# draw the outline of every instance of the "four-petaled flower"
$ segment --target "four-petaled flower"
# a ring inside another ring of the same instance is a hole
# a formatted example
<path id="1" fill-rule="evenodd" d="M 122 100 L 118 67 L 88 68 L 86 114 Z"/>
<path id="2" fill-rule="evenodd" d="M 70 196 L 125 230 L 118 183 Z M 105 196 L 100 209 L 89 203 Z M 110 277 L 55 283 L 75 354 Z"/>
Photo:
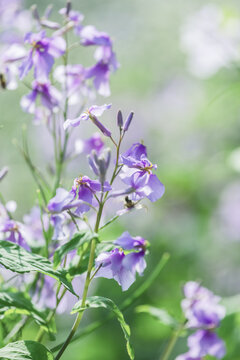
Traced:
<path id="1" fill-rule="evenodd" d="M 29 53 L 23 61 L 20 67 L 20 79 L 23 79 L 34 66 L 34 75 L 37 80 L 41 82 L 45 82 L 48 81 L 48 77 L 54 63 L 54 59 L 59 57 L 64 54 L 66 49 L 66 45 L 65 41 L 62 37 L 58 36 L 48 38 L 45 31 L 42 31 L 38 33 L 30 33 L 26 34 L 25 38 L 25 42 L 31 45 L 32 47 Z"/>

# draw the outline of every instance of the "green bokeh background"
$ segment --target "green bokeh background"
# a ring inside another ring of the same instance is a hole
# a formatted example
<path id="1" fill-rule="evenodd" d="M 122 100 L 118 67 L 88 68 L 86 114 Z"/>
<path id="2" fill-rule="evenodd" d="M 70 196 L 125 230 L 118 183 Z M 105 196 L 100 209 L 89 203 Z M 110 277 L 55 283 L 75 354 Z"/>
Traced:
<path id="1" fill-rule="evenodd" d="M 232 184 L 240 184 L 239 174 L 230 167 L 228 159 L 232 151 L 240 145 L 240 76 L 236 69 L 221 70 L 218 74 L 207 80 L 200 80 L 191 76 L 187 70 L 185 54 L 180 49 L 180 31 L 188 16 L 209 1 L 119 0 L 74 0 L 73 7 L 85 14 L 85 24 L 92 24 L 112 35 L 117 56 L 122 67 L 111 77 L 112 96 L 106 101 L 114 103 L 111 114 L 106 116 L 109 126 L 114 123 L 117 110 L 121 108 L 126 116 L 132 109 L 136 114 L 124 146 L 143 139 L 147 146 L 150 159 L 158 165 L 158 175 L 166 187 L 166 193 L 159 202 L 147 205 L 148 211 L 139 211 L 124 217 L 109 227 L 101 237 L 113 240 L 126 229 L 135 235 L 141 235 L 151 242 L 151 250 L 147 260 L 148 266 L 144 278 L 139 278 L 129 291 L 134 291 L 150 274 L 166 250 L 172 256 L 158 279 L 139 300 L 138 304 L 149 304 L 166 309 L 180 320 L 181 316 L 180 302 L 182 297 L 181 287 L 187 280 L 201 280 L 203 284 L 222 296 L 228 296 L 240 293 L 240 262 L 239 257 L 240 243 L 221 231 L 221 221 L 217 215 L 223 192 Z M 16 92 L 0 91 L 1 126 L 0 135 L 1 152 L 0 167 L 8 165 L 10 169 L 7 179 L 1 183 L 1 189 L 7 200 L 15 199 L 18 204 L 17 216 L 20 217 L 34 205 L 36 187 L 17 149 L 12 143 L 13 138 L 21 142 L 22 124 L 29 124 L 29 145 L 34 159 L 44 169 L 52 153 L 47 135 L 42 128 L 31 125 L 31 119 L 20 110 L 19 97 L 27 91 L 21 86 Z M 111 321 L 99 330 L 69 347 L 62 358 L 66 360 L 123 360 L 128 358 L 121 329 L 116 321 Z M 124 313 L 132 331 L 132 340 L 137 360 L 158 360 L 170 335 L 169 329 L 147 315 L 136 313 L 134 305 Z M 220 332 L 227 343 L 228 353 L 225 359 L 239 360 L 240 332 L 240 318 L 232 316 L 224 320 Z M 111 297 L 119 305 L 127 296 L 114 281 L 102 279 L 93 283 L 95 294 Z M 73 321 L 73 316 L 60 315 L 57 322 L 61 340 L 65 338 Z M 66 172 L 66 185 L 86 166 L 85 159 L 81 158 Z M 107 315 L 104 311 L 93 310 L 85 315 L 82 326 Z M 186 339 L 178 340 L 170 360 L 186 350 Z M 88 57 L 77 51 L 71 55 L 74 63 L 86 63 Z M 227 6 L 240 17 L 240 5 L 238 1 L 228 0 Z M 49 2 L 44 0 L 37 2 L 40 13 Z M 25 336 L 32 339 L 35 329 L 29 328 Z M 64 5 L 64 1 L 54 1 L 55 8 L 59 9 Z M 211 1 L 225 7 L 226 1 Z M 36 2 L 26 0 L 26 8 Z M 98 104 L 105 102 L 99 97 Z M 51 347 L 55 344 L 47 343 Z"/>

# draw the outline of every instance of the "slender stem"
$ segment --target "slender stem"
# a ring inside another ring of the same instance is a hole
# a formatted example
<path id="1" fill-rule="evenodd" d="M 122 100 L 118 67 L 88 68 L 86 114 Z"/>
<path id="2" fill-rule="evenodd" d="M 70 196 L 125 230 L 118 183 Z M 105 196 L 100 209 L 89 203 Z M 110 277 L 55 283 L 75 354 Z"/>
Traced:
<path id="1" fill-rule="evenodd" d="M 91 246 L 89 259 L 86 278 L 84 286 L 83 294 L 82 298 L 81 307 L 84 307 L 86 302 L 88 291 L 89 286 L 91 281 L 91 273 L 94 262 L 96 243 L 96 238 L 91 239 Z M 74 323 L 70 332 L 68 336 L 57 355 L 55 359 L 55 360 L 59 360 L 67 347 L 70 343 L 78 328 L 82 318 L 84 311 L 84 310 L 80 312 L 79 312 L 75 319 Z M 99 208 L 98 212 L 94 231 L 97 233 L 99 229 L 99 226 L 102 214 L 104 203 L 100 202 Z"/>
<path id="2" fill-rule="evenodd" d="M 160 359 L 161 360 L 168 360 L 178 339 L 180 334 L 183 329 L 185 325 L 185 323 L 184 323 L 179 326 L 178 330 L 175 331 L 172 336 L 163 354 Z"/>

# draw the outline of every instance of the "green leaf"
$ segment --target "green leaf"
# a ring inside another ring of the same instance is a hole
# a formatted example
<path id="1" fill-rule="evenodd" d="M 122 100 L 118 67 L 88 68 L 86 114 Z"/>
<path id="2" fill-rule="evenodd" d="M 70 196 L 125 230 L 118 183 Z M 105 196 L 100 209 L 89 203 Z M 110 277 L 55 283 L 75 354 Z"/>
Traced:
<path id="1" fill-rule="evenodd" d="M 28 252 L 23 248 L 11 242 L 2 240 L 0 242 L 0 264 L 6 268 L 14 272 L 21 273 L 36 271 L 52 277 L 59 281 L 71 292 L 76 295 L 73 289 L 67 273 L 65 269 L 54 270 L 53 265 L 48 259 L 36 254 Z"/>
<path id="2" fill-rule="evenodd" d="M 36 308 L 28 297 L 24 294 L 19 292 L 1 291 L 0 292 L 0 316 L 8 315 L 12 313 L 23 314 L 29 315 L 33 317 L 36 322 L 40 325 L 48 329 L 48 327 L 45 319 L 47 315 L 45 311 L 40 310 Z"/>
<path id="3" fill-rule="evenodd" d="M 39 343 L 34 341 L 19 341 L 11 343 L 10 343 L 6 346 L 0 349 L 0 359 L 17 360 L 52 360 L 54 359 L 53 355 L 46 347 Z"/>
<path id="4" fill-rule="evenodd" d="M 83 233 L 79 233 L 75 234 L 73 238 L 69 241 L 57 249 L 54 254 L 54 268 L 58 267 L 65 256 L 66 255 L 71 251 L 77 249 L 84 244 L 90 241 L 93 237 L 97 237 L 98 236 L 97 234 L 93 234 L 89 232 L 81 232 Z"/>
<path id="5" fill-rule="evenodd" d="M 104 308 L 109 310 L 113 312 L 120 324 L 124 334 L 126 341 L 127 349 L 130 359 L 133 360 L 134 358 L 134 352 L 132 347 L 130 343 L 130 328 L 128 324 L 126 323 L 122 313 L 114 302 L 110 299 L 104 297 L 98 296 L 94 296 L 87 298 L 86 303 L 84 307 L 81 306 L 81 301 L 77 302 L 74 306 L 71 313 L 74 314 L 72 313 L 80 312 L 88 308 Z"/>
<path id="6" fill-rule="evenodd" d="M 169 314 L 166 310 L 154 307 L 147 305 L 141 305 L 143 306 L 139 306 L 136 308 L 136 312 L 141 313 L 146 313 L 152 316 L 160 322 L 165 325 L 175 328 L 178 326 L 178 322 L 170 315 Z"/>
<path id="7" fill-rule="evenodd" d="M 226 316 L 231 315 L 235 313 L 240 313 L 240 294 L 235 295 L 230 297 L 227 297 L 222 299 L 221 304 L 225 307 L 226 311 Z"/>
<path id="8" fill-rule="evenodd" d="M 83 273 L 88 270 L 87 269 L 89 260 L 90 253 L 90 249 L 88 249 L 84 254 L 82 257 L 80 265 L 78 264 L 78 259 L 76 259 L 77 261 L 74 262 L 74 260 L 72 261 L 70 266 L 68 269 L 70 275 L 73 276 L 78 275 Z M 103 242 L 96 245 L 95 257 L 97 257 L 101 252 L 110 251 L 115 247 L 113 244 Z"/>

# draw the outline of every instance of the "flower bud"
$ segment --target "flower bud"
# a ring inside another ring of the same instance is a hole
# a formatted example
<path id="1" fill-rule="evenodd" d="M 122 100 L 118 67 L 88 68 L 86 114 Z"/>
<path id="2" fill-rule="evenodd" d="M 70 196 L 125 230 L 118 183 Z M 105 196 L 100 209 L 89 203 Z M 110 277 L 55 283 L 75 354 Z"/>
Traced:
<path id="1" fill-rule="evenodd" d="M 37 5 L 32 5 L 31 10 L 33 18 L 39 22 L 40 24 L 40 18 L 39 13 L 37 7 Z"/>
<path id="2" fill-rule="evenodd" d="M 72 5 L 70 0 L 68 0 L 66 6 L 66 16 L 68 16 L 71 10 Z"/>
<path id="3" fill-rule="evenodd" d="M 89 165 L 92 170 L 95 174 L 95 175 L 99 176 L 99 171 L 92 157 L 90 156 L 92 155 L 88 155 L 87 157 Z"/>
<path id="4" fill-rule="evenodd" d="M 117 116 L 117 122 L 118 126 L 120 129 L 121 131 L 123 124 L 123 118 L 121 110 L 119 110 Z"/>
<path id="5" fill-rule="evenodd" d="M 111 133 L 97 118 L 97 117 L 91 114 L 89 116 L 92 121 L 99 129 L 105 136 L 110 137 L 111 137 Z"/>
<path id="6" fill-rule="evenodd" d="M 131 112 L 128 117 L 124 124 L 123 129 L 123 130 L 125 133 L 128 129 L 132 121 L 134 113 L 132 112 Z"/>
<path id="7" fill-rule="evenodd" d="M 48 19 L 51 15 L 53 7 L 53 5 L 51 4 L 49 5 L 48 5 L 44 13 L 44 18 Z"/>
<path id="8" fill-rule="evenodd" d="M 8 171 L 8 167 L 3 167 L 0 171 L 0 181 L 4 179 L 3 178 L 7 175 Z"/>

